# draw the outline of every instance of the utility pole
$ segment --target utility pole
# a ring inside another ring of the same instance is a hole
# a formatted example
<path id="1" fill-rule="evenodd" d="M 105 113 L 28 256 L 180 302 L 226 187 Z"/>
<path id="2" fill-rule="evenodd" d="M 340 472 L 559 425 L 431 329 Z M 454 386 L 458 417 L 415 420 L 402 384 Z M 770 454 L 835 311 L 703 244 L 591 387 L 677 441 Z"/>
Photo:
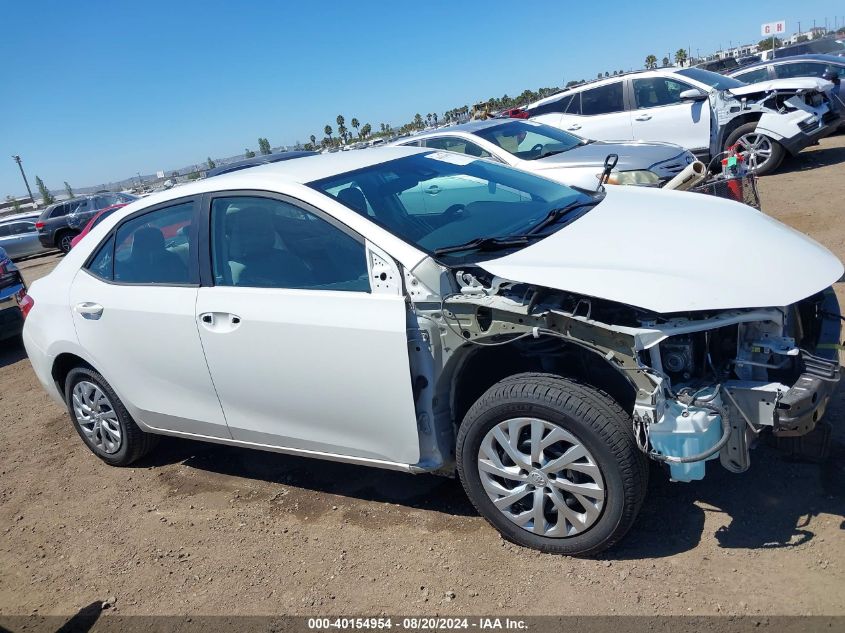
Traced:
<path id="1" fill-rule="evenodd" d="M 17 163 L 29 195 L 30 200 L 33 205 L 36 206 L 31 190 L 24 171 L 22 165 L 21 157 L 18 155 L 13 155 L 12 158 Z"/>

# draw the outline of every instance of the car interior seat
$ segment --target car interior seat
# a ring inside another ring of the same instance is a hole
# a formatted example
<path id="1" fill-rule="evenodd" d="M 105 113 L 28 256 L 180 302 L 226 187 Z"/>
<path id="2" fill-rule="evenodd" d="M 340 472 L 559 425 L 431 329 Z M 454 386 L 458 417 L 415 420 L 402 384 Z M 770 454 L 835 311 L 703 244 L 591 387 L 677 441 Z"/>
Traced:
<path id="1" fill-rule="evenodd" d="M 134 231 L 130 256 L 124 264 L 116 263 L 116 272 L 120 279 L 127 281 L 182 282 L 188 282 L 188 268 L 179 256 L 171 252 L 166 248 L 163 233 L 159 228 L 146 226 Z"/>

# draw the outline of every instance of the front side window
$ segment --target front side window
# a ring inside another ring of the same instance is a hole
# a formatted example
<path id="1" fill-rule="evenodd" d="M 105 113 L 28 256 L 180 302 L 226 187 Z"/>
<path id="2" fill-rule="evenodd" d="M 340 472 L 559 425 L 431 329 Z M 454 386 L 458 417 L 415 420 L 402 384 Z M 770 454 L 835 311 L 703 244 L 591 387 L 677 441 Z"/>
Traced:
<path id="1" fill-rule="evenodd" d="M 440 138 L 429 138 L 424 140 L 426 147 L 443 150 L 452 151 L 477 157 L 486 158 L 491 157 L 490 153 L 474 143 L 465 139 L 457 137 L 442 137 Z"/>
<path id="2" fill-rule="evenodd" d="M 191 229 L 193 217 L 193 202 L 187 202 L 156 210 L 126 221 L 116 231 L 114 251 L 114 280 L 125 283 L 156 284 L 191 284 L 189 269 L 191 253 L 195 251 Z"/>
<path id="3" fill-rule="evenodd" d="M 531 121 L 519 120 L 511 120 L 499 125 L 478 130 L 475 134 L 523 160 L 533 160 L 561 153 L 583 144 L 583 140 L 560 129 Z"/>
<path id="4" fill-rule="evenodd" d="M 335 225 L 297 206 L 276 199 L 248 196 L 214 198 L 211 212 L 212 234 L 212 268 L 216 285 L 261 288 L 300 289 L 368 292 L 370 289 L 364 245 Z"/>
<path id="5" fill-rule="evenodd" d="M 691 89 L 690 85 L 665 77 L 649 77 L 651 78 L 633 79 L 633 85 L 636 105 L 639 109 L 681 104 L 682 100 L 680 95 L 683 91 Z"/>
<path id="6" fill-rule="evenodd" d="M 9 224 L 10 234 L 13 235 L 22 235 L 35 232 L 36 231 L 34 223 L 28 222 L 18 222 Z"/>
<path id="7" fill-rule="evenodd" d="M 621 81 L 583 91 L 581 94 L 581 114 L 587 116 L 599 115 L 620 112 L 624 111 L 623 90 L 623 85 Z"/>
<path id="8" fill-rule="evenodd" d="M 735 75 L 735 78 L 739 79 L 746 83 L 755 83 L 765 81 L 769 79 L 769 74 L 767 65 L 762 67 L 754 69 Z"/>
<path id="9" fill-rule="evenodd" d="M 351 209 L 367 217 L 395 235 L 429 253 L 477 239 L 506 237 L 525 233 L 545 220 L 553 209 L 562 209 L 578 203 L 592 204 L 597 201 L 594 196 L 537 176 L 492 162 L 444 152 L 433 152 L 409 156 L 311 183 L 310 186 L 327 195 L 354 187 L 364 201 L 354 206 L 337 193 L 336 199 Z M 481 250 L 443 255 L 452 261 L 479 261 L 492 255 Z M 526 241 L 521 244 L 513 244 L 513 250 L 525 245 Z"/>

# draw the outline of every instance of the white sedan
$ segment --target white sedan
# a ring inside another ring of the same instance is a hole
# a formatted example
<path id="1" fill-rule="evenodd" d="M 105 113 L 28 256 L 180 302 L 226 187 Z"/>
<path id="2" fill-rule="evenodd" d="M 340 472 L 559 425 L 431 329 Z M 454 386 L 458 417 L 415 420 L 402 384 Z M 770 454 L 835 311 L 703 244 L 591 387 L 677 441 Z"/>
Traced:
<path id="1" fill-rule="evenodd" d="M 618 161 L 608 180 L 609 184 L 656 186 L 667 182 L 695 160 L 694 154 L 679 146 L 668 143 L 629 141 L 592 141 L 548 125 L 528 120 L 495 118 L 447 127 L 396 142 L 396 145 L 425 147 L 450 151 L 493 160 L 544 176 L 565 184 L 596 190 L 607 156 L 615 154 Z M 433 195 L 441 193 L 438 188 Z"/>
<path id="2" fill-rule="evenodd" d="M 731 472 L 749 468 L 748 428 L 785 437 L 806 434 L 822 416 L 838 381 L 839 310 L 830 286 L 844 272 L 841 263 L 823 247 L 747 206 L 711 197 L 633 187 L 580 191 L 510 167 L 449 152 L 396 147 L 301 158 L 202 180 L 131 203 L 102 222 L 20 301 L 26 307 L 23 337 L 33 368 L 44 388 L 69 411 L 70 420 L 88 449 L 110 465 L 128 465 L 150 451 L 161 434 L 411 472 L 458 473 L 472 504 L 509 540 L 544 551 L 587 556 L 617 543 L 633 524 L 646 492 L 649 458 L 667 465 L 673 480 L 688 481 L 704 477 L 706 460 L 717 459 Z M 445 206 L 414 193 L 440 178 L 472 180 L 462 201 Z"/>

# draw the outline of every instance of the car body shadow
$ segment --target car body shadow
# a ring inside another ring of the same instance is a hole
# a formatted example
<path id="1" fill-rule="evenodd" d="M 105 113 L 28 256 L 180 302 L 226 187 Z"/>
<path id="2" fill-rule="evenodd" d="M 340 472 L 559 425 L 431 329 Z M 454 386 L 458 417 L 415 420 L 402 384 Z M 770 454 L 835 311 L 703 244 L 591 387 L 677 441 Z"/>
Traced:
<path id="1" fill-rule="evenodd" d="M 0 368 L 14 364 L 28 357 L 21 338 L 19 335 L 6 339 L 0 340 Z"/>
<path id="2" fill-rule="evenodd" d="M 781 174 L 801 172 L 823 167 L 826 167 L 845 163 L 845 147 L 826 147 L 817 150 L 801 153 L 797 156 L 788 158 L 775 173 Z"/>

